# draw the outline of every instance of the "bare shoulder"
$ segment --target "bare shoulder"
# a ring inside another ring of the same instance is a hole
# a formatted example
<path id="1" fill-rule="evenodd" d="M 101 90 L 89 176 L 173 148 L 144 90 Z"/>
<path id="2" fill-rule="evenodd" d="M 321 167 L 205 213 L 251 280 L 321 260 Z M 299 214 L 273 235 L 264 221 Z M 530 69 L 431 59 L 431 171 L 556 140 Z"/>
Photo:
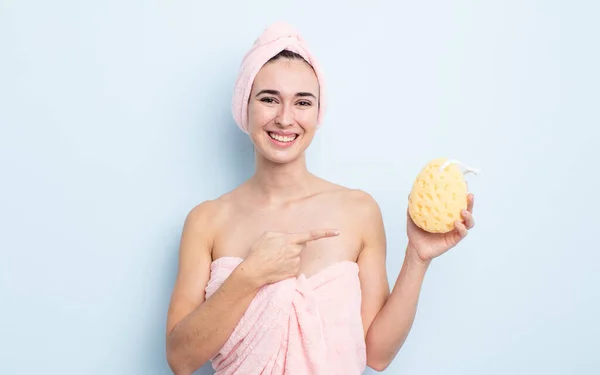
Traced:
<path id="1" fill-rule="evenodd" d="M 192 230 L 202 230 L 206 235 L 217 230 L 220 224 L 227 216 L 227 212 L 231 209 L 232 203 L 232 192 L 216 198 L 203 201 L 192 208 L 188 213 L 185 220 L 185 226 Z"/>
<path id="2" fill-rule="evenodd" d="M 385 241 L 385 234 L 382 214 L 380 206 L 372 194 L 360 189 L 352 189 L 347 194 L 346 198 L 347 202 L 346 206 L 351 210 L 351 214 L 361 232 L 363 245 L 368 247 L 374 245 L 375 249 L 380 250 L 386 250 L 383 244 Z"/>
<path id="3" fill-rule="evenodd" d="M 186 224 L 194 226 L 205 224 L 210 222 L 211 217 L 214 217 L 219 211 L 219 203 L 218 198 L 214 200 L 207 200 L 200 203 L 193 207 L 188 213 L 186 217 Z"/>
<path id="4" fill-rule="evenodd" d="M 330 187 L 327 191 L 329 196 L 328 199 L 332 199 L 341 205 L 344 210 L 350 210 L 352 214 L 357 215 L 357 218 L 369 220 L 382 214 L 381 213 L 380 207 L 373 195 L 361 189 L 347 187 L 329 182 L 327 182 Z"/>
<path id="5" fill-rule="evenodd" d="M 351 226 L 358 229 L 363 242 L 385 241 L 385 236 L 381 208 L 373 195 L 362 189 L 352 188 L 322 180 L 324 188 L 324 197 L 328 203 L 333 203 L 336 209 L 351 221 Z"/>
<path id="6" fill-rule="evenodd" d="M 380 210 L 380 206 L 375 199 L 371 194 L 363 190 L 357 189 L 349 189 L 347 194 L 348 204 L 358 211 L 358 213 L 370 216 L 379 214 Z"/>

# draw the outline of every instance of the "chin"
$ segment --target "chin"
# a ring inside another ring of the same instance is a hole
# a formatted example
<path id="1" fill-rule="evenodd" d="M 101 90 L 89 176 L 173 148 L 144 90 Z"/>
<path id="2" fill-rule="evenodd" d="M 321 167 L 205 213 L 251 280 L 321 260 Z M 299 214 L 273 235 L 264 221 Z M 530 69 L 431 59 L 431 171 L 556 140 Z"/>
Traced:
<path id="1" fill-rule="evenodd" d="M 299 158 L 301 154 L 302 153 L 285 153 L 285 154 L 267 151 L 261 155 L 272 163 L 277 164 L 287 164 L 293 162 Z"/>

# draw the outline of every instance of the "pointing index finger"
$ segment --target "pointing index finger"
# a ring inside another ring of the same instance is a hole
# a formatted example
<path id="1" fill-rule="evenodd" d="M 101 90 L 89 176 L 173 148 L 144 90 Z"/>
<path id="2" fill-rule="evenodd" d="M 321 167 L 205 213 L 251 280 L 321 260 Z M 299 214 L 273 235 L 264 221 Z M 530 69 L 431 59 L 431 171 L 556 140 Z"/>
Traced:
<path id="1" fill-rule="evenodd" d="M 339 235 L 339 231 L 335 230 L 327 229 L 321 230 L 311 230 L 311 231 L 295 235 L 292 240 L 295 244 L 302 244 L 307 242 L 314 241 L 320 239 L 329 237 L 333 237 Z"/>

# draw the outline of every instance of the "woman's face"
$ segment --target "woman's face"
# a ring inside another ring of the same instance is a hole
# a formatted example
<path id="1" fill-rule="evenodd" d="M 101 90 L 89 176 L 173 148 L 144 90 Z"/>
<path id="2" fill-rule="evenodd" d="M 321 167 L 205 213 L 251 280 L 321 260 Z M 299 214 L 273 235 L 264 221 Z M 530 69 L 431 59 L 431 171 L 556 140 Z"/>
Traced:
<path id="1" fill-rule="evenodd" d="M 248 105 L 248 130 L 257 152 L 271 161 L 277 163 L 286 163 L 294 160 L 304 152 L 310 144 L 316 131 L 319 111 L 319 85 L 318 80 L 311 66 L 304 61 L 281 58 L 264 65 L 255 77 Z"/>

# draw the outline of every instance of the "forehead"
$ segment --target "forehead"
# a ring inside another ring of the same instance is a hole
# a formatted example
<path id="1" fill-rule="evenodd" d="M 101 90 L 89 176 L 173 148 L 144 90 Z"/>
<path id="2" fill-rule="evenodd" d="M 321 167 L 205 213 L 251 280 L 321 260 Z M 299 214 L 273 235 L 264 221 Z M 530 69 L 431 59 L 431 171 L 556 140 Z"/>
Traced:
<path id="1" fill-rule="evenodd" d="M 319 83 L 312 67 L 302 60 L 279 59 L 263 66 L 255 77 L 253 91 L 267 89 L 271 89 L 279 91 L 283 94 L 289 94 L 293 95 L 297 92 L 310 92 L 317 96 L 319 89 Z"/>

